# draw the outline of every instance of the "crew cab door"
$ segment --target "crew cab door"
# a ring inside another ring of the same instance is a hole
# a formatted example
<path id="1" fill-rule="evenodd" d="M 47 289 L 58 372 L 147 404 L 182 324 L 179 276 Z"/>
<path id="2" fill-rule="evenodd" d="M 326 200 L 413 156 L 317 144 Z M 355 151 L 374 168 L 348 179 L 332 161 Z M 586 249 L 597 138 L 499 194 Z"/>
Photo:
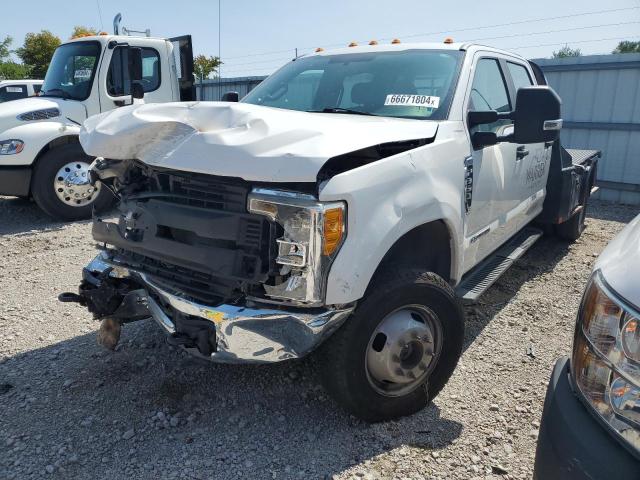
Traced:
<path id="1" fill-rule="evenodd" d="M 553 142 L 540 143 L 516 144 L 516 165 L 517 177 L 511 186 L 513 196 L 519 198 L 520 202 L 515 208 L 512 215 L 520 229 L 530 222 L 542 211 L 546 189 L 546 185 L 549 168 Z M 508 59 L 502 62 L 507 78 L 511 100 L 514 105 L 518 89 L 535 85 L 533 72 L 528 65 L 520 61 Z"/>
<path id="2" fill-rule="evenodd" d="M 194 78 L 193 52 L 192 45 L 192 40 L 189 34 L 184 36 L 176 37 L 169 39 L 173 46 L 173 50 L 175 61 L 179 92 L 180 97 L 180 101 L 192 101 L 196 100 L 196 94 Z"/>
<path id="3" fill-rule="evenodd" d="M 512 218 L 512 211 L 520 202 L 520 196 L 514 187 L 522 173 L 522 167 L 516 160 L 517 145 L 507 142 L 500 142 L 495 145 L 476 148 L 471 141 L 473 134 L 478 131 L 494 132 L 499 135 L 508 135 L 513 133 L 513 120 L 502 119 L 492 123 L 473 126 L 466 125 L 471 143 L 471 155 L 466 161 L 466 202 L 464 271 L 468 270 L 492 252 L 517 231 L 517 221 Z M 465 113 L 471 110 L 481 111 L 494 110 L 501 112 L 509 112 L 514 109 L 509 93 L 507 79 L 500 60 L 497 56 L 478 53 L 473 60 L 472 74 L 465 100 Z"/>

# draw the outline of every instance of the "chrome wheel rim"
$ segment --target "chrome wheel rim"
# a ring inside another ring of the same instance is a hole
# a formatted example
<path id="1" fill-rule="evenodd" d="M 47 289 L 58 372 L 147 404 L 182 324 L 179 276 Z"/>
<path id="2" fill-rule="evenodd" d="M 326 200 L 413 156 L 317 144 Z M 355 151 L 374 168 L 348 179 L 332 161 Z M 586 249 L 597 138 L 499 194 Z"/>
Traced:
<path id="1" fill-rule="evenodd" d="M 94 186 L 90 184 L 90 180 L 89 171 L 90 165 L 84 162 L 69 162 L 59 169 L 54 179 L 54 190 L 60 201 L 69 206 L 76 207 L 83 207 L 93 202 L 99 193 L 100 187 L 99 183 Z"/>
<path id="2" fill-rule="evenodd" d="M 365 361 L 367 377 L 372 388 L 382 395 L 395 397 L 406 395 L 423 384 L 433 370 L 439 359 L 442 340 L 442 327 L 439 319 L 432 310 L 422 305 L 407 305 L 395 310 L 383 318 L 372 335 L 368 344 Z"/>

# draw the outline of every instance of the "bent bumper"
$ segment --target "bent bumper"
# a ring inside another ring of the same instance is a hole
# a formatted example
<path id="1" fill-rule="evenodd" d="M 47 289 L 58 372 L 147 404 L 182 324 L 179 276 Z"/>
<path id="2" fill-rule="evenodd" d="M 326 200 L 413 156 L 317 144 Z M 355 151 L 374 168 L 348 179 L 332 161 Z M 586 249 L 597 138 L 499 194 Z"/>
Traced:
<path id="1" fill-rule="evenodd" d="M 224 363 L 269 363 L 303 357 L 312 351 L 325 340 L 340 326 L 353 310 L 352 306 L 341 308 L 279 308 L 262 304 L 206 306 L 181 297 L 178 293 L 170 292 L 145 275 L 118 266 L 111 274 L 120 278 L 128 276 L 142 287 L 143 295 L 138 289 L 130 293 L 135 296 L 135 302 L 127 302 L 127 296 L 122 303 L 136 303 L 137 312 L 128 310 L 128 315 L 138 318 L 146 313 L 155 320 L 168 334 L 173 335 L 180 329 L 180 321 L 204 321 L 215 333 L 215 349 L 207 359 Z M 112 267 L 100 254 L 85 269 L 85 273 L 97 275 Z M 189 352 L 202 357 L 199 349 L 195 347 L 184 347 Z"/>
<path id="2" fill-rule="evenodd" d="M 569 359 L 565 357 L 558 360 L 555 366 L 547 390 L 535 458 L 534 475 L 535 480 L 587 480 L 604 478 L 627 479 L 637 479 L 640 471 L 640 462 L 609 433 L 604 426 L 600 424 L 576 396 L 571 386 L 569 378 Z"/>

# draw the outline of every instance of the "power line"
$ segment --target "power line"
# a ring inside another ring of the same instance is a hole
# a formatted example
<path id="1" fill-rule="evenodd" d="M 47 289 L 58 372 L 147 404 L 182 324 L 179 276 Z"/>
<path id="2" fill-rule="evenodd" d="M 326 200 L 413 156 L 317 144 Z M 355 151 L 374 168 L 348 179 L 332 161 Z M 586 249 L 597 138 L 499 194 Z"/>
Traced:
<path id="1" fill-rule="evenodd" d="M 522 36 L 537 35 L 565 32 L 572 31 L 588 29 L 615 26 L 620 26 L 634 24 L 639 24 L 640 21 L 632 21 L 630 22 L 625 22 L 606 24 L 595 25 L 589 26 L 575 27 L 563 29 L 553 30 L 541 32 L 521 33 L 501 36 L 491 37 L 487 37 L 465 40 L 464 41 L 468 41 L 472 42 L 488 40 L 511 38 Z"/>
<path id="2" fill-rule="evenodd" d="M 544 31 L 540 32 L 533 32 L 521 33 L 492 37 L 486 37 L 462 40 L 466 42 L 471 42 L 519 37 L 524 36 L 540 35 L 554 33 L 582 30 L 615 26 L 621 26 L 635 24 L 639 24 L 640 21 L 633 21 L 629 22 L 623 22 L 577 27 Z M 231 68 L 231 71 L 238 70 L 233 67 L 280 62 L 291 59 L 291 57 L 281 57 L 272 59 L 239 63 L 224 64 Z"/>
<path id="3" fill-rule="evenodd" d="M 516 50 L 529 48 L 542 47 L 574 44 L 583 43 L 593 43 L 597 42 L 615 40 L 619 41 L 623 40 L 627 40 L 631 37 L 626 36 L 624 37 L 614 37 L 586 40 L 575 41 L 543 44 L 533 45 L 518 46 L 514 47 L 510 47 L 510 50 Z"/>
<path id="4" fill-rule="evenodd" d="M 403 38 L 410 38 L 433 35 L 455 33 L 508 26 L 545 21 L 556 20 L 606 13 L 610 13 L 640 9 L 640 6 L 629 7 L 594 11 L 570 14 L 566 15 L 549 17 L 544 17 L 500 24 L 485 25 L 438 31 L 418 33 L 406 35 L 402 35 Z M 228 59 L 233 59 L 267 55 L 291 52 L 292 48 L 286 50 L 268 51 L 238 56 L 228 57 Z M 344 43 L 338 44 L 326 45 L 326 47 L 342 46 Z M 301 50 L 310 50 L 316 47 L 302 47 Z M 380 38 L 380 40 L 388 40 L 394 37 Z"/>

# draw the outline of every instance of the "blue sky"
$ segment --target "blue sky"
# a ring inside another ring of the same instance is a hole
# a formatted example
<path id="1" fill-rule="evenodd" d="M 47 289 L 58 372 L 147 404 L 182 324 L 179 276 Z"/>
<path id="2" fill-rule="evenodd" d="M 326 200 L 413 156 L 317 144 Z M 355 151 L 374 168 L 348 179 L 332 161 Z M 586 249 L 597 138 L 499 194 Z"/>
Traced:
<path id="1" fill-rule="evenodd" d="M 437 2 L 422 0 L 367 1 L 363 0 L 319 0 L 315 2 L 287 0 L 222 0 L 221 52 L 223 61 L 223 76 L 266 75 L 293 56 L 296 46 L 302 54 L 318 46 L 346 45 L 352 40 L 365 42 L 371 39 L 386 40 L 397 37 L 404 41 L 440 41 L 449 34 L 456 40 L 472 40 L 481 39 L 481 43 L 514 50 L 529 58 L 549 56 L 565 43 L 582 50 L 583 54 L 609 53 L 621 39 L 640 40 L 640 3 L 636 0 L 582 0 L 578 1 L 538 0 L 534 2 L 520 2 L 516 0 L 487 0 L 483 2 L 468 0 Z M 102 28 L 111 33 L 113 16 L 120 11 L 123 15 L 123 25 L 138 30 L 150 28 L 153 36 L 174 36 L 190 33 L 193 37 L 195 53 L 218 55 L 218 0 L 185 0 L 181 2 L 160 0 L 28 0 L 30 14 L 17 14 L 8 22 L 1 22 L 0 39 L 7 35 L 14 37 L 14 47 L 20 46 L 27 32 L 49 29 L 63 39 L 67 39 L 74 25 L 86 25 L 101 28 L 98 1 L 102 15 Z M 2 7 L 3 17 L 8 13 L 6 4 Z M 618 10 L 588 15 L 577 14 Z"/>

